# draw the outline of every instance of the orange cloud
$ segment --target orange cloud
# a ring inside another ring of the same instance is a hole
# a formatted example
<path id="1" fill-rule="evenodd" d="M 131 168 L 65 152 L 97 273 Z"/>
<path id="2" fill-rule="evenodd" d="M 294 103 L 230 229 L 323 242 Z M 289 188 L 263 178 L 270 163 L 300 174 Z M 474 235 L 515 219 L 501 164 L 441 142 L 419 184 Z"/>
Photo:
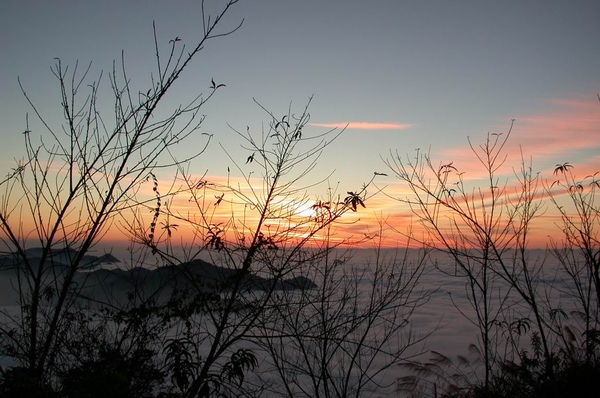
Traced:
<path id="1" fill-rule="evenodd" d="M 399 180 L 391 180 L 380 194 L 365 203 L 371 212 L 371 217 L 363 216 L 363 220 L 372 228 L 377 222 L 376 214 L 384 214 L 388 227 L 386 245 L 394 245 L 407 240 L 406 235 L 427 240 L 429 232 L 419 220 L 420 206 L 408 184 Z M 564 237 L 561 228 L 562 222 L 557 206 L 568 211 L 571 206 L 569 192 L 564 186 L 555 186 L 552 190 L 552 196 L 557 200 L 556 204 L 550 201 L 550 194 L 546 189 L 550 188 L 552 181 L 541 177 L 537 185 L 531 193 L 534 206 L 541 206 L 536 216 L 529 225 L 529 244 L 531 248 L 543 248 L 550 243 L 550 239 L 559 240 Z M 468 204 L 460 192 L 455 192 L 453 196 L 458 206 L 481 215 L 484 211 L 484 205 L 489 211 L 491 190 L 487 181 L 479 178 L 481 173 L 474 178 L 474 173 L 465 173 L 465 193 L 469 198 Z M 507 221 L 509 212 L 518 201 L 523 188 L 513 174 L 499 178 L 495 193 L 501 196 L 501 200 L 496 204 L 500 224 Z M 440 229 L 447 229 L 449 220 L 456 218 L 452 213 L 443 209 L 439 214 L 439 225 Z M 436 166 L 425 179 L 426 184 L 435 184 L 432 175 L 437 171 Z M 422 196 L 421 199 L 430 203 L 428 198 Z M 520 164 L 506 165 L 518 168 Z M 470 179 L 466 181 L 466 175 L 471 175 Z M 562 177 L 551 175 L 555 179 Z M 553 174 L 551 169 L 548 174 Z"/>
<path id="2" fill-rule="evenodd" d="M 341 128 L 361 130 L 401 130 L 408 129 L 414 126 L 413 124 L 397 123 L 390 123 L 368 122 L 341 122 L 337 123 L 310 123 L 310 125 L 319 127 L 334 128 Z"/>
<path id="3" fill-rule="evenodd" d="M 517 119 L 510 137 L 502 152 L 507 155 L 504 166 L 495 172 L 499 179 L 494 184 L 505 189 L 504 204 L 508 205 L 519 191 L 520 187 L 515 175 L 521 166 L 521 153 L 528 167 L 531 158 L 534 172 L 541 171 L 541 181 L 534 199 L 538 203 L 543 203 L 543 209 L 531 224 L 531 247 L 545 247 L 551 238 L 561 239 L 561 218 L 553 204 L 549 202 L 548 192 L 543 189 L 559 177 L 553 174 L 555 164 L 567 161 L 574 165 L 573 174 L 577 180 L 599 171 L 600 157 L 597 150 L 600 145 L 598 138 L 600 123 L 600 104 L 591 96 L 586 100 L 550 100 L 545 110 L 523 116 L 515 115 Z M 330 241 L 338 243 L 356 244 L 367 247 L 373 243 L 380 232 L 379 227 L 383 221 L 384 246 L 395 247 L 407 241 L 406 235 L 413 235 L 420 238 L 427 235 L 427 231 L 413 212 L 408 201 L 414 196 L 407 185 L 399 181 L 390 170 L 380 170 L 389 173 L 389 178 L 376 180 L 383 190 L 365 201 L 366 208 L 359 208 L 357 212 L 347 212 L 331 232 Z M 253 177 L 249 182 L 242 177 L 208 176 L 202 177 L 210 184 L 206 192 L 202 199 L 201 208 L 214 224 L 221 222 L 224 228 L 237 228 L 243 232 L 256 223 L 256 207 L 244 206 L 243 200 L 222 188 L 226 186 L 238 187 L 245 196 L 259 195 L 263 182 L 260 177 Z M 470 192 L 479 188 L 488 189 L 490 184 L 486 178 L 486 171 L 469 146 L 468 137 L 464 136 L 462 145 L 452 148 L 433 148 L 431 153 L 433 171 L 450 162 L 458 171 L 451 176 L 451 183 L 457 181 L 460 174 Z M 365 130 L 401 130 L 411 128 L 411 124 L 358 122 L 342 122 L 338 123 L 312 123 L 311 126 Z M 172 200 L 173 210 L 185 217 L 195 218 L 201 212 L 197 204 L 186 196 Z M 307 216 L 311 201 L 319 199 L 308 191 L 305 198 L 284 208 L 302 216 Z M 284 231 L 288 228 L 299 237 L 308 231 L 309 225 L 282 224 L 276 219 L 268 221 L 272 231 Z M 505 139 L 511 121 L 507 117 L 503 122 L 489 130 L 491 141 Z M 482 131 L 476 136 L 470 137 L 473 148 L 478 149 L 488 139 L 487 131 Z M 185 229 L 182 225 L 176 233 L 183 237 L 198 236 L 203 230 Z M 552 193 L 568 206 L 568 191 L 560 192 L 556 186 Z M 414 153 L 407 154 L 399 153 L 404 162 L 414 159 Z M 323 237 L 317 233 L 313 243 L 317 244 Z M 222 193 L 226 193 L 219 205 L 214 205 Z M 150 190 L 147 197 L 153 198 Z"/>
<path id="4" fill-rule="evenodd" d="M 514 169 L 518 168 L 523 156 L 526 162 L 532 159 L 534 169 L 543 171 L 544 175 L 550 178 L 555 164 L 569 162 L 584 175 L 593 173 L 597 158 L 593 153 L 600 149 L 600 142 L 597 137 L 600 132 L 600 105 L 595 95 L 589 94 L 583 99 L 559 99 L 547 100 L 545 108 L 541 111 L 528 115 L 521 116 L 517 115 L 511 134 L 503 150 L 505 162 L 504 167 L 497 170 L 499 174 L 510 178 L 514 177 Z M 485 178 L 485 171 L 469 146 L 469 140 L 475 149 L 481 154 L 481 146 L 485 146 L 487 138 L 493 144 L 495 140 L 502 141 L 508 133 L 511 119 L 506 117 L 505 121 L 479 134 L 464 138 L 464 145 L 450 148 L 433 148 L 432 159 L 435 165 L 451 163 L 461 171 L 465 173 L 464 177 L 470 179 Z"/>
<path id="5" fill-rule="evenodd" d="M 521 144 L 534 159 L 546 159 L 560 161 L 568 161 L 570 156 L 576 155 L 577 150 L 595 148 L 600 146 L 598 139 L 600 124 L 600 105 L 595 97 L 587 100 L 549 100 L 550 108 L 541 113 L 518 118 L 513 139 L 517 143 Z"/>

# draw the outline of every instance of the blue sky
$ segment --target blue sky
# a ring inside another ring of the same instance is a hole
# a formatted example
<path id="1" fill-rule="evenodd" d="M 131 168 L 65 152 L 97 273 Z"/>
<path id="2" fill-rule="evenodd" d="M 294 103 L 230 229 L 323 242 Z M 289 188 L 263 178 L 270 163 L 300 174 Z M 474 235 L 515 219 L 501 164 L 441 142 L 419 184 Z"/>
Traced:
<path id="1" fill-rule="evenodd" d="M 193 166 L 216 175 L 226 172 L 219 141 L 237 156 L 245 156 L 227 123 L 239 129 L 258 128 L 267 117 L 253 102 L 253 97 L 276 114 L 285 114 L 290 104 L 298 111 L 312 94 L 312 123 L 325 125 L 361 122 L 364 129 L 349 128 L 319 163 L 319 173 L 326 174 L 335 168 L 334 181 L 342 181 L 344 191 L 369 179 L 373 171 L 385 171 L 379 156 L 387 156 L 390 149 L 409 154 L 416 148 L 428 148 L 443 161 L 459 159 L 467 151 L 467 137 L 481 142 L 489 131 L 505 131 L 514 117 L 516 124 L 511 143 L 534 157 L 534 168 L 545 171 L 562 162 L 597 164 L 600 141 L 599 104 L 595 94 L 600 92 L 600 2 L 586 0 L 564 1 L 426 1 L 240 0 L 225 21 L 231 27 L 244 20 L 242 28 L 232 35 L 213 41 L 182 78 L 169 100 L 175 105 L 209 88 L 211 78 L 228 86 L 203 110 L 207 117 L 203 130 L 216 135 L 211 150 Z M 4 170 L 12 165 L 6 161 L 22 154 L 22 135 L 27 105 L 18 87 L 17 76 L 50 121 L 60 122 L 57 85 L 49 69 L 57 56 L 66 64 L 93 62 L 93 73 L 108 72 L 123 49 L 130 76 L 142 87 L 154 69 L 152 23 L 156 22 L 159 40 L 165 43 L 177 36 L 190 45 L 201 35 L 200 1 L 28 1 L 6 0 L 0 4 L 0 48 L 2 56 L 0 79 L 0 115 L 3 143 L 0 149 Z M 377 129 L 379 123 L 399 125 L 397 129 Z M 218 7 L 220 0 L 207 1 L 207 9 Z M 561 131 L 548 132 L 560 124 Z"/>

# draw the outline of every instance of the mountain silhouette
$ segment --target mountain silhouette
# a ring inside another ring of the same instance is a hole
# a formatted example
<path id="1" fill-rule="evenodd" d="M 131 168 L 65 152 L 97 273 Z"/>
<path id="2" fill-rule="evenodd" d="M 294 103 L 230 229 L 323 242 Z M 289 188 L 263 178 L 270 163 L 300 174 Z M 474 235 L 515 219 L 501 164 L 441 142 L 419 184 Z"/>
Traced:
<path id="1" fill-rule="evenodd" d="M 52 269 L 62 268 L 66 268 L 76 259 L 77 251 L 69 249 L 62 249 L 58 250 L 51 250 L 45 264 L 50 264 Z M 98 256 L 94 255 L 84 255 L 79 265 L 79 269 L 91 269 L 101 265 L 114 264 L 120 262 L 116 257 L 109 253 L 106 253 Z M 15 269 L 25 265 L 22 257 L 15 253 L 0 256 L 0 270 Z M 36 270 L 42 258 L 44 250 L 41 248 L 29 248 L 24 251 L 26 257 L 32 267 Z"/>
<path id="2" fill-rule="evenodd" d="M 218 294 L 233 287 L 235 283 L 239 283 L 239 288 L 245 292 L 251 291 L 313 289 L 318 286 L 311 280 L 303 275 L 285 279 L 264 277 L 250 273 L 244 273 L 237 269 L 217 266 L 203 260 L 199 259 L 175 265 L 168 265 L 155 268 L 136 267 L 128 268 L 113 267 L 120 261 L 109 252 L 100 256 L 84 255 L 74 278 L 75 291 L 78 296 L 100 302 L 128 301 L 132 295 L 141 298 L 156 294 L 163 299 L 167 299 L 175 290 L 219 295 Z M 65 276 L 65 272 L 78 253 L 73 250 L 52 250 L 45 263 L 44 279 L 46 284 L 55 278 L 59 280 Z M 13 286 L 18 270 L 24 270 L 25 264 L 21 256 L 14 254 L 0 255 L 0 268 L 1 286 Z M 26 257 L 34 272 L 38 269 L 43 253 L 40 247 L 25 250 Z M 109 269 L 103 265 L 113 265 Z"/>
<path id="3" fill-rule="evenodd" d="M 276 290 L 313 289 L 318 286 L 307 277 L 298 276 L 287 279 L 273 278 L 266 278 L 249 273 L 243 274 L 240 270 L 217 266 L 200 259 L 176 265 L 169 265 L 151 269 L 140 267 L 125 269 L 99 269 L 84 273 L 77 277 L 87 286 L 101 286 L 105 288 L 131 291 L 135 289 L 140 289 L 147 292 L 155 291 L 159 289 L 193 289 L 206 292 L 211 291 L 216 292 L 229 289 L 239 280 L 240 288 L 245 291 L 274 289 Z"/>

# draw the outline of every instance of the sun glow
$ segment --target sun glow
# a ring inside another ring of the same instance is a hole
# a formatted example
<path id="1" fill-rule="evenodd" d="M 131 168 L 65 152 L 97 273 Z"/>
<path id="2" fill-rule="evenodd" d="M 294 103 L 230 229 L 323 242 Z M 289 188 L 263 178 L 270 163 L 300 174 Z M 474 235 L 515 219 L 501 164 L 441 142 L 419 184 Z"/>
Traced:
<path id="1" fill-rule="evenodd" d="M 314 202 L 312 201 L 306 201 L 308 202 L 297 203 L 294 210 L 294 214 L 301 217 L 314 217 L 316 214 L 314 207 L 313 208 Z"/>

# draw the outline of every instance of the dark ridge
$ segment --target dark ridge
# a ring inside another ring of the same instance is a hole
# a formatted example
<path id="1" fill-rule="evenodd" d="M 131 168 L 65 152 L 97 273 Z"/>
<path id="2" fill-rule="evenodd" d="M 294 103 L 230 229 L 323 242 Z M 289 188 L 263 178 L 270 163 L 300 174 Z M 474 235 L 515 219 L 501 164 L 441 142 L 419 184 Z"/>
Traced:
<path id="1" fill-rule="evenodd" d="M 307 277 L 301 276 L 283 280 L 263 277 L 251 274 L 241 275 L 239 270 L 217 266 L 202 260 L 198 259 L 178 265 L 172 265 L 151 269 L 137 267 L 126 270 L 120 269 L 100 269 L 88 272 L 79 276 L 86 279 L 85 284 L 102 285 L 106 287 L 132 288 L 136 287 L 146 291 L 159 288 L 172 288 L 183 289 L 194 288 L 201 291 L 217 291 L 230 288 L 237 278 L 241 278 L 240 282 L 243 290 L 267 290 L 271 288 L 278 290 L 313 289 L 318 286 Z"/>
<path id="2" fill-rule="evenodd" d="M 75 258 L 77 252 L 70 249 L 51 250 L 47 264 L 53 266 L 48 268 L 56 269 L 67 268 Z M 90 269 L 105 264 L 114 264 L 120 262 L 116 257 L 109 253 L 106 253 L 99 256 L 91 255 L 84 255 L 79 266 L 82 269 Z M 16 269 L 24 265 L 22 257 L 15 253 L 0 256 L 0 270 Z M 39 265 L 43 252 L 43 248 L 31 248 L 25 250 L 25 255 L 32 266 L 36 269 Z"/>

